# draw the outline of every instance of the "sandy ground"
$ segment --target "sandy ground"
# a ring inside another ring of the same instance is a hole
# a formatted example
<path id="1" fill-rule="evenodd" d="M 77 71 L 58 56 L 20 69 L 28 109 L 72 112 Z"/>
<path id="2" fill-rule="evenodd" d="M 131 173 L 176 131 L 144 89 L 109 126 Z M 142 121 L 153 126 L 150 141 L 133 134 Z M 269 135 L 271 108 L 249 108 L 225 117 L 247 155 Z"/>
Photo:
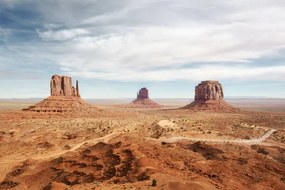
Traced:
<path id="1" fill-rule="evenodd" d="M 18 105 L 13 102 L 9 108 L 9 102 L 6 102 L 0 113 L 0 189 L 134 189 L 220 189 L 224 190 L 233 189 L 272 189 L 280 190 L 285 189 L 285 113 L 281 111 L 279 106 L 276 107 L 277 112 L 264 112 L 264 104 L 261 105 L 261 112 L 255 111 L 242 111 L 234 113 L 195 112 L 187 110 L 168 109 L 175 107 L 173 103 L 169 103 L 173 106 L 160 109 L 124 109 L 109 105 L 98 105 L 102 110 L 93 114 L 48 114 L 16 111 L 30 103 L 22 102 Z M 156 186 L 151 186 L 155 178 Z M 255 103 L 254 110 L 259 109 Z"/>

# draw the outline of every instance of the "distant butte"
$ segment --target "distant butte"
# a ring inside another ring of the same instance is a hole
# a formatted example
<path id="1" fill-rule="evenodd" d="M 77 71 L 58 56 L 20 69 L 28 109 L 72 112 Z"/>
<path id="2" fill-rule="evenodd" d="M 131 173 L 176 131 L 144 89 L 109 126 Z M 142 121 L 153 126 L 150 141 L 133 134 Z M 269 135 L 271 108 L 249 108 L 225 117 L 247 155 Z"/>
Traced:
<path id="1" fill-rule="evenodd" d="M 141 88 L 137 94 L 137 99 L 149 99 L 148 89 L 144 87 L 145 88 Z"/>
<path id="2" fill-rule="evenodd" d="M 25 111 L 44 112 L 57 112 L 61 113 L 63 112 L 84 111 L 89 111 L 90 108 L 95 108 L 83 101 L 80 97 L 78 81 L 76 81 L 76 87 L 72 86 L 72 81 L 71 77 L 65 76 L 54 75 L 51 77 L 50 86 L 50 96 L 42 101 L 32 106 L 28 107 Z"/>
<path id="3" fill-rule="evenodd" d="M 149 98 L 149 94 L 148 89 L 144 87 L 145 88 L 141 88 L 137 94 L 137 98 L 128 105 L 127 107 L 136 108 L 161 108 L 162 106 L 153 101 Z"/>
<path id="4" fill-rule="evenodd" d="M 203 81 L 195 87 L 195 98 L 193 102 L 188 105 L 185 106 L 184 109 L 199 110 L 203 110 L 222 111 L 235 111 L 239 110 L 233 107 L 229 104 L 224 101 L 224 94 L 222 85 L 217 81 L 213 80 L 209 80 L 207 81 Z"/>

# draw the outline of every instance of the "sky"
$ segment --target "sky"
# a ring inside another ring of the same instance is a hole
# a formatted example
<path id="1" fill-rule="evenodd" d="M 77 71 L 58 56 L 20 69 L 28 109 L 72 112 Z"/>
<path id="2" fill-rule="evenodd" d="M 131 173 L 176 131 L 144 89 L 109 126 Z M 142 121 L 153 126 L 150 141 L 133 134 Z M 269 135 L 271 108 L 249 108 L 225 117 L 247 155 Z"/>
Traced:
<path id="1" fill-rule="evenodd" d="M 179 0 L 45 0 L 0 0 L 0 98 L 34 98 L 50 96 L 49 81 L 53 74 L 72 76 L 74 82 L 78 79 L 82 98 L 136 98 L 136 92 L 142 87 L 148 87 L 151 98 L 193 98 L 195 86 L 202 80 L 218 80 L 223 85 L 226 97 L 270 97 L 285 98 L 285 0 L 279 0 Z"/>

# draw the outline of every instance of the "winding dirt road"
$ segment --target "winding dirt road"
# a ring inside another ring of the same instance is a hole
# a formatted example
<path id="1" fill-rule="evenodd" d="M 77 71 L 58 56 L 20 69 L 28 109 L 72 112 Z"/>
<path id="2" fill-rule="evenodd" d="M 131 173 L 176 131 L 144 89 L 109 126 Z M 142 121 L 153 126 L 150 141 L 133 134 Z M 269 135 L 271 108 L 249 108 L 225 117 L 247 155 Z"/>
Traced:
<path id="1" fill-rule="evenodd" d="M 200 138 L 182 137 L 178 136 L 176 137 L 164 138 L 156 139 L 160 141 L 172 143 L 180 141 L 186 141 L 184 140 L 191 141 L 214 142 L 219 143 L 229 143 L 246 144 L 250 145 L 255 144 L 259 144 L 261 143 L 271 136 L 276 130 L 274 129 L 270 129 L 260 137 L 255 139 L 248 139 L 250 140 L 244 139 L 230 139 L 226 140 L 222 139 L 210 139 Z M 35 156 L 31 159 L 40 160 L 44 160 L 57 157 L 62 155 L 66 153 L 74 151 L 78 149 L 82 146 L 87 143 L 108 142 L 110 139 L 115 137 L 121 134 L 122 133 L 112 133 L 102 137 L 93 139 L 81 142 L 81 143 L 74 145 L 71 149 L 53 153 L 52 154 L 37 156 Z M 20 160 L 12 160 L 0 161 L 0 164 L 9 164 L 23 162 L 27 159 L 23 160 L 24 159 Z M 155 139 L 150 139 L 153 140 Z"/>
<path id="2" fill-rule="evenodd" d="M 267 143 L 262 143 L 271 136 L 276 130 L 272 129 L 270 129 L 260 137 L 255 139 L 230 139 L 226 140 L 222 139 L 205 139 L 201 138 L 181 137 L 174 137 L 157 139 L 149 138 L 149 140 L 154 140 L 172 143 L 175 142 L 188 140 L 186 141 L 200 141 L 205 142 L 226 143 L 233 143 L 250 145 L 255 144 L 260 144 L 267 145 L 271 146 L 273 144 Z M 112 133 L 103 137 L 87 140 L 80 143 L 74 145 L 71 149 L 67 150 L 60 151 L 45 155 L 35 156 L 32 157 L 32 159 L 37 160 L 47 160 L 49 159 L 58 157 L 66 153 L 74 151 L 80 148 L 86 144 L 88 143 L 95 144 L 93 143 L 103 142 L 108 143 L 110 139 L 111 139 L 120 135 L 122 133 Z M 15 160 L 4 160 L 0 161 L 0 181 L 4 180 L 5 175 L 4 174 L 11 170 L 13 168 L 20 163 L 24 162 L 25 161 L 30 158 L 25 158 L 27 159 Z"/>
<path id="3" fill-rule="evenodd" d="M 271 136 L 276 130 L 274 129 L 270 129 L 260 137 L 255 139 L 227 139 L 229 140 L 222 139 L 214 139 L 198 138 L 184 137 L 176 136 L 178 137 L 162 138 L 158 140 L 160 140 L 171 143 L 181 141 L 187 140 L 190 141 L 196 141 L 209 142 L 226 143 L 231 143 L 244 144 L 248 144 L 250 145 L 255 144 L 259 144 L 261 143 Z"/>

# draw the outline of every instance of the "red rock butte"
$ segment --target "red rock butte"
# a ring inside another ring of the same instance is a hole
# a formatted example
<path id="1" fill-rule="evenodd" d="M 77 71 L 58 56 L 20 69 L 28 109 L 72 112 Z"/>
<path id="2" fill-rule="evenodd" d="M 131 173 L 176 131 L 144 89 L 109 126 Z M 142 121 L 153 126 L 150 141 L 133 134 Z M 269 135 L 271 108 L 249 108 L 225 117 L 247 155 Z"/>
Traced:
<path id="1" fill-rule="evenodd" d="M 76 89 L 73 85 L 72 87 L 72 81 L 71 77 L 65 76 L 53 75 L 50 82 L 50 86 L 51 96 L 67 96 L 80 97 L 78 82 L 76 79 Z"/>
<path id="2" fill-rule="evenodd" d="M 76 81 L 76 87 L 72 86 L 72 81 L 71 77 L 65 76 L 54 75 L 51 77 L 50 86 L 50 96 L 38 103 L 23 110 L 26 110 L 24 111 L 45 112 L 57 112 L 61 113 L 64 112 L 83 111 L 87 111 L 91 108 L 95 108 L 88 104 L 80 98 L 79 88 L 78 81 Z"/>
<path id="3" fill-rule="evenodd" d="M 134 108 L 158 108 L 162 107 L 162 106 L 153 101 L 149 98 L 149 93 L 147 88 L 143 87 L 144 88 L 141 88 L 137 94 L 137 98 L 129 104 L 128 103 L 127 107 Z"/>
<path id="4" fill-rule="evenodd" d="M 217 81 L 213 80 L 209 80 L 207 81 L 203 81 L 195 87 L 195 97 L 193 102 L 188 105 L 185 106 L 184 109 L 199 110 L 203 110 L 222 111 L 235 111 L 239 110 L 235 108 L 230 105 L 224 101 L 224 94 L 222 85 Z"/>
<path id="5" fill-rule="evenodd" d="M 137 94 L 137 99 L 149 99 L 148 89 L 144 87 L 145 88 L 141 88 Z"/>

